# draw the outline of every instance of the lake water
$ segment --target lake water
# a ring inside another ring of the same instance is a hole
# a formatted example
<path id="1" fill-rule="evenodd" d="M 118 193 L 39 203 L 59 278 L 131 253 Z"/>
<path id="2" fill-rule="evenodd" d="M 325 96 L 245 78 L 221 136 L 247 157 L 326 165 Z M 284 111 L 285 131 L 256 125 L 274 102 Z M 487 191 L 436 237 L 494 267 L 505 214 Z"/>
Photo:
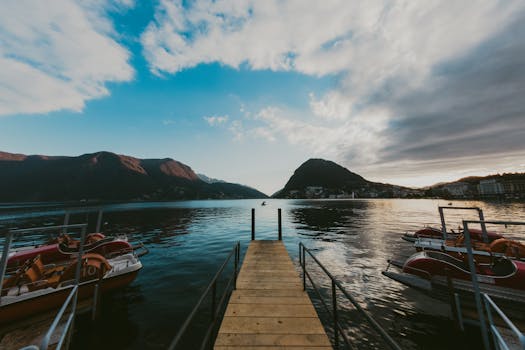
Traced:
<path id="1" fill-rule="evenodd" d="M 388 258 L 411 255 L 413 248 L 399 237 L 405 232 L 416 230 L 427 224 L 439 225 L 438 205 L 447 205 L 449 201 L 429 200 L 379 200 L 267 200 L 267 206 L 261 206 L 258 200 L 195 201 L 117 204 L 105 206 L 104 229 L 107 234 L 126 233 L 130 239 L 142 241 L 151 252 L 142 258 L 144 267 L 135 281 L 126 288 L 103 298 L 100 318 L 93 323 L 85 318 L 78 320 L 73 349 L 165 349 L 236 241 L 240 241 L 243 256 L 250 239 L 251 208 L 256 208 L 256 239 L 277 239 L 277 208 L 283 208 L 283 240 L 293 260 L 297 263 L 299 242 L 303 242 L 331 272 L 405 349 L 481 349 L 480 339 L 474 328 L 464 334 L 457 332 L 448 317 L 448 305 L 426 297 L 385 277 L 381 273 L 386 267 Z M 23 214 L 30 208 L 18 205 L 0 205 L 0 227 L 27 227 L 37 225 L 62 224 L 64 211 L 58 206 L 38 206 L 32 214 Z M 513 220 L 525 220 L 525 203 L 454 201 L 454 205 L 483 207 L 486 219 Z M 362 321 L 345 301 L 340 302 L 346 307 L 342 317 L 347 321 L 348 333 L 361 348 L 382 348 L 380 341 L 366 330 L 360 331 Z M 200 324 L 208 317 L 204 309 L 188 336 L 186 348 L 193 348 L 192 342 L 200 337 Z M 454 228 L 465 218 L 476 218 L 476 213 L 462 212 L 447 215 L 449 227 Z M 70 222 L 79 223 L 89 219 L 93 229 L 97 215 L 93 213 L 87 217 L 83 214 L 73 215 Z M 321 286 L 328 287 L 328 282 L 318 270 L 312 270 Z M 509 227 L 502 231 L 518 235 L 520 230 Z M 37 235 L 25 239 L 39 240 L 44 238 Z M 314 300 L 319 310 L 320 303 Z"/>

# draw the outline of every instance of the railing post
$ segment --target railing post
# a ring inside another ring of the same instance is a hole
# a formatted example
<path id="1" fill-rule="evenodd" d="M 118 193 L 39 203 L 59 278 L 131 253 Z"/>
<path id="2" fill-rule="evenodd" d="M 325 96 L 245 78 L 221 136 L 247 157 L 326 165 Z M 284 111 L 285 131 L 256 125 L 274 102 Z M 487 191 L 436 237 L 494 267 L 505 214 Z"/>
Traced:
<path id="1" fill-rule="evenodd" d="M 70 213 L 66 208 L 66 211 L 64 219 L 62 234 L 66 234 L 67 232 L 67 227 L 65 226 L 69 225 Z"/>
<path id="2" fill-rule="evenodd" d="M 282 239 L 282 213 L 281 208 L 278 208 L 278 240 L 281 241 Z"/>
<path id="3" fill-rule="evenodd" d="M 483 210 L 479 208 L 478 209 L 480 223 L 482 230 L 482 236 L 484 243 L 489 243 L 488 236 L 486 225 L 484 221 L 484 217 Z"/>
<path id="4" fill-rule="evenodd" d="M 13 233 L 9 230 L 8 230 L 5 237 L 4 246 L 1 260 L 0 265 L 0 288 L 3 284 L 3 282 L 5 275 L 5 271 L 6 271 L 9 253 L 9 251 L 12 241 Z M 1 304 L 1 293 L 0 295 L 0 306 Z"/>
<path id="5" fill-rule="evenodd" d="M 216 281 L 213 282 L 212 291 L 212 321 L 215 320 L 215 316 L 216 302 Z"/>
<path id="6" fill-rule="evenodd" d="M 301 256 L 302 251 L 301 244 L 303 243 L 299 242 L 299 264 L 302 268 L 302 254 Z"/>
<path id="7" fill-rule="evenodd" d="M 100 283 L 101 281 L 99 279 L 99 283 L 96 284 L 94 288 L 94 292 L 92 310 L 92 318 L 91 316 L 92 321 L 96 320 L 99 302 L 100 287 Z"/>
<path id="8" fill-rule="evenodd" d="M 462 331 L 464 331 L 464 326 L 461 308 L 461 305 L 458 293 L 454 293 L 454 297 L 456 309 L 456 312 L 458 321 L 459 329 Z"/>
<path id="9" fill-rule="evenodd" d="M 103 212 L 101 208 L 98 213 L 97 222 L 96 230 L 95 231 L 96 233 L 100 233 L 102 221 Z"/>
<path id="10" fill-rule="evenodd" d="M 446 240 L 447 237 L 446 224 L 444 216 L 443 207 L 438 207 L 438 209 L 440 217 L 442 229 L 442 235 L 444 240 Z"/>
<path id="11" fill-rule="evenodd" d="M 489 323 L 489 327 L 490 329 L 493 324 L 494 326 L 494 322 L 492 316 L 491 308 L 485 296 L 487 294 L 483 293 L 482 296 L 483 304 L 485 307 L 487 315 L 488 323 Z"/>
<path id="12" fill-rule="evenodd" d="M 82 258 L 84 250 L 85 239 L 86 233 L 86 228 L 84 225 L 81 230 L 81 239 L 79 248 L 77 265 L 76 269 L 75 280 L 75 284 L 79 285 L 80 281 L 80 275 L 82 263 Z"/>
<path id="13" fill-rule="evenodd" d="M 336 349 L 338 349 L 339 345 L 338 330 L 338 321 L 337 306 L 337 302 L 336 287 L 335 282 L 332 278 L 331 283 L 332 281 L 332 293 L 333 311 L 334 331 L 334 340 Z"/>
<path id="14" fill-rule="evenodd" d="M 303 245 L 302 247 L 302 259 L 303 281 L 303 291 L 306 291 L 306 272 L 305 255 L 305 251 L 306 249 Z"/>
<path id="15" fill-rule="evenodd" d="M 255 240 L 255 210 L 256 209 L 252 208 L 251 213 L 251 239 L 252 241 Z"/>
<path id="16" fill-rule="evenodd" d="M 472 245 L 471 238 L 467 222 L 463 221 L 463 231 L 465 239 L 465 244 L 467 249 L 468 257 L 469 268 L 473 287 L 476 305 L 480 322 L 480 326 L 481 330 L 483 343 L 486 350 L 490 350 L 490 346 L 488 337 L 487 332 L 487 326 L 485 322 L 484 312 L 482 306 L 481 294 L 480 291 L 477 277 L 476 268 L 474 261 Z"/>
<path id="17" fill-rule="evenodd" d="M 235 251 L 234 264 L 234 274 L 233 289 L 236 290 L 237 272 L 239 260 L 239 247 L 240 243 L 238 242 L 236 245 Z"/>
<path id="18" fill-rule="evenodd" d="M 454 287 L 450 272 L 451 272 L 449 268 L 445 268 L 445 271 L 447 283 L 447 287 L 449 295 L 449 302 L 451 310 L 451 314 L 454 322 L 457 328 L 461 330 L 461 327 L 459 321 L 459 317 L 460 317 L 457 313 L 458 308 L 456 304 L 455 294 L 456 296 L 457 294 L 458 293 L 454 293 Z"/>
<path id="19" fill-rule="evenodd" d="M 76 286 L 76 292 L 75 290 L 71 308 L 73 309 L 71 311 L 72 315 L 72 319 L 65 341 L 65 349 L 69 349 L 71 342 L 72 337 L 74 330 L 74 328 L 76 313 L 78 301 L 78 283 Z"/>
<path id="20" fill-rule="evenodd" d="M 69 349 L 74 328 L 76 311 L 77 307 L 78 299 L 78 287 L 80 283 L 80 274 L 82 263 L 82 258 L 83 254 L 86 235 L 86 227 L 88 226 L 83 226 L 81 230 L 81 239 L 79 249 L 78 261 L 77 265 L 75 282 L 77 289 L 74 295 L 72 307 L 72 320 L 69 332 L 67 336 L 66 341 L 65 349 Z"/>

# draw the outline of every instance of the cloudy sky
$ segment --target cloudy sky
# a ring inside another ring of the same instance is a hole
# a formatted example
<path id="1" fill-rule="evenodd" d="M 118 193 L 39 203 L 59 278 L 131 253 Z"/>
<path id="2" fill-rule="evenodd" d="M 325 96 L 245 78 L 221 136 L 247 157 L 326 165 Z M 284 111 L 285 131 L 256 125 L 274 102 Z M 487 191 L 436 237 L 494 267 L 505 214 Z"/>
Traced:
<path id="1" fill-rule="evenodd" d="M 145 158 L 174 158 L 211 177 L 250 185 L 270 194 L 282 187 L 295 168 L 312 156 L 333 160 L 368 179 L 410 186 L 422 186 L 466 176 L 525 170 L 525 2 L 517 0 L 458 1 L 326 0 L 219 0 L 215 1 L 61 0 L 2 0 L 0 15 L 0 151 L 31 154 L 76 155 L 103 150 Z"/>

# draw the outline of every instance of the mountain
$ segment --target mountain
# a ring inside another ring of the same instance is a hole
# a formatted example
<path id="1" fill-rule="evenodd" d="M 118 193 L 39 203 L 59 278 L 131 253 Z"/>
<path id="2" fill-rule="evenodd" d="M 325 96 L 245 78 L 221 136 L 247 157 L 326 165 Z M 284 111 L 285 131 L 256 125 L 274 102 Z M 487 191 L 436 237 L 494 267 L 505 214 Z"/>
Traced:
<path id="1" fill-rule="evenodd" d="M 226 198 L 266 198 L 266 195 L 254 189 L 235 184 L 223 183 L 207 183 L 201 180 L 189 166 L 170 158 L 158 159 L 141 159 L 109 152 L 99 152 L 73 157 L 13 154 L 0 151 L 0 202 L 13 201 L 37 201 L 90 199 L 99 200 L 162 200 L 185 199 Z"/>
<path id="2" fill-rule="evenodd" d="M 197 173 L 197 176 L 203 181 L 210 184 L 215 183 L 226 183 L 226 181 L 209 177 L 203 174 Z"/>
<path id="3" fill-rule="evenodd" d="M 274 194 L 273 197 L 282 198 L 343 198 L 351 196 L 353 194 L 358 197 L 383 197 L 412 196 L 417 196 L 420 191 L 403 187 L 373 182 L 369 181 L 341 166 L 331 161 L 320 159 L 310 159 L 297 168 L 283 189 Z"/>

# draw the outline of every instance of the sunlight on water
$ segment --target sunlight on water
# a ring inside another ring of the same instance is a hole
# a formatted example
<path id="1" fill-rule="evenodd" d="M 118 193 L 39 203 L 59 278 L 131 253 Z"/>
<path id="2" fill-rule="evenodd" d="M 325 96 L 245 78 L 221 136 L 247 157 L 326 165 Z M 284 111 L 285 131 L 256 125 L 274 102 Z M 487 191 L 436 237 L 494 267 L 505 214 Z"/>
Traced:
<path id="1" fill-rule="evenodd" d="M 447 316 L 448 306 L 417 293 L 381 275 L 388 258 L 409 256 L 414 249 L 399 238 L 403 233 L 419 229 L 424 225 L 440 226 L 437 206 L 448 202 L 433 200 L 395 200 L 267 200 L 268 205 L 262 207 L 257 200 L 196 201 L 115 204 L 105 206 L 104 231 L 109 234 L 125 233 L 133 240 L 142 240 L 151 252 L 142 258 L 144 267 L 135 281 L 128 287 L 103 299 L 102 317 L 94 324 L 86 320 L 79 320 L 80 330 L 75 338 L 74 349 L 162 349 L 166 347 L 235 242 L 240 239 L 244 253 L 250 239 L 251 221 L 251 208 L 256 208 L 256 239 L 277 239 L 277 208 L 282 208 L 284 242 L 293 260 L 298 261 L 298 243 L 302 241 L 331 272 L 405 349 L 455 349 L 476 348 L 476 336 L 456 334 Z M 0 227 L 24 227 L 62 224 L 63 210 L 54 203 L 48 206 L 39 204 L 34 212 L 26 214 L 35 205 L 0 205 Z M 460 202 L 455 200 L 454 205 L 482 207 L 487 219 L 510 220 L 525 220 L 525 203 Z M 348 303 L 341 299 L 346 311 L 340 316 L 349 323 L 348 333 L 364 348 L 383 347 L 370 333 L 355 330 L 363 324 Z M 476 212 L 446 212 L 447 226 L 456 229 L 463 219 L 477 219 Z M 523 236 L 523 228 L 488 227 L 515 236 Z M 328 288 L 329 282 L 320 271 L 312 270 L 320 284 Z M 72 215 L 72 223 L 86 221 L 86 214 Z M 28 241 L 42 241 L 45 237 L 37 234 L 22 239 Z M 96 220 L 96 211 L 88 216 L 92 231 Z M 197 329 L 193 337 L 200 336 Z"/>

